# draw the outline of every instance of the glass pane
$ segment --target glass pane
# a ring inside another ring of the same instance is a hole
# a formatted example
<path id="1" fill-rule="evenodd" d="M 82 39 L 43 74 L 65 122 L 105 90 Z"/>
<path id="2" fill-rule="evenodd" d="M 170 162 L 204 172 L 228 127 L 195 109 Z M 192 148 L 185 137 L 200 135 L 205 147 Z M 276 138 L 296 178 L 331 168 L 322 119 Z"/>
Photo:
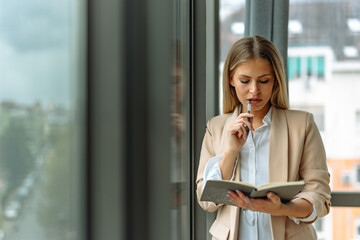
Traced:
<path id="1" fill-rule="evenodd" d="M 289 25 L 288 71 L 289 83 L 289 94 L 291 108 L 304 110 L 312 112 L 323 138 L 328 158 L 327 162 L 331 175 L 331 187 L 333 192 L 341 191 L 360 192 L 359 174 L 360 156 L 360 137 L 359 133 L 360 119 L 360 96 L 357 91 L 360 87 L 360 51 L 360 1 L 342 1 L 290 0 Z M 319 234 L 319 239 L 357 239 L 358 227 L 355 223 L 359 217 L 359 208 L 343 208 L 333 207 L 329 215 L 315 224 Z"/>
<path id="2" fill-rule="evenodd" d="M 246 0 L 220 0 L 220 11 L 219 15 L 220 19 L 220 67 L 219 86 L 219 105 L 220 113 L 222 113 L 222 76 L 223 66 L 227 55 L 232 45 L 238 40 L 244 36 L 245 30 L 245 14 L 246 8 L 245 6 Z"/>
<path id="3" fill-rule="evenodd" d="M 171 124 L 172 128 L 172 135 L 170 140 L 171 144 L 172 156 L 170 166 L 171 183 L 173 187 L 173 207 L 171 211 L 171 239 L 174 240 L 190 239 L 190 217 L 190 171 L 191 167 L 190 162 L 190 130 L 189 126 L 190 112 L 190 99 L 189 64 L 190 66 L 189 33 L 190 5 L 189 1 L 177 0 L 173 0 L 174 7 L 173 46 L 173 66 L 171 70 L 172 76 L 171 100 L 172 106 Z"/>
<path id="4" fill-rule="evenodd" d="M 360 208 L 356 207 L 332 207 L 329 214 L 323 218 L 319 219 L 313 224 L 317 232 L 319 240 L 328 240 L 333 239 L 337 240 L 352 239 L 360 239 L 360 233 L 359 231 L 360 227 Z"/>
<path id="5" fill-rule="evenodd" d="M 81 11 L 84 7 L 82 1 L 60 0 L 39 0 L 15 1 L 0 0 L 0 197 L 0 239 L 15 240 L 73 240 L 83 239 L 82 217 L 83 175 L 83 151 L 82 140 L 84 109 L 83 103 L 84 95 L 79 91 L 84 88 L 84 40 L 83 35 L 80 30 L 85 28 Z"/>

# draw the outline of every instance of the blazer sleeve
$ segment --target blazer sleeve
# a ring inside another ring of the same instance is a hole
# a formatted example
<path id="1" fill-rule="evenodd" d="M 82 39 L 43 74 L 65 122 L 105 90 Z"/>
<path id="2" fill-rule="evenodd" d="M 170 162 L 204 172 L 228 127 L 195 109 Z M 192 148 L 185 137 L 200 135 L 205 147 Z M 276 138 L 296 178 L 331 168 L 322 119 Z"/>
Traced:
<path id="1" fill-rule="evenodd" d="M 200 158 L 197 176 L 196 180 L 197 190 L 196 189 L 198 203 L 205 211 L 214 212 L 224 204 L 217 204 L 212 202 L 204 201 L 200 201 L 201 196 L 202 196 L 204 184 L 204 174 L 206 165 L 209 159 L 210 159 L 216 155 L 214 150 L 213 143 L 213 132 L 211 126 L 211 121 L 210 119 L 207 123 L 206 130 L 203 140 L 200 156 Z"/>
<path id="2" fill-rule="evenodd" d="M 310 202 L 316 207 L 318 216 L 316 217 L 323 217 L 329 213 L 330 207 L 331 190 L 329 185 L 330 177 L 326 162 L 326 154 L 320 133 L 314 121 L 312 114 L 308 114 L 306 122 L 306 128 L 303 151 L 300 164 L 300 178 L 304 180 L 306 184 L 303 190 L 296 197 L 304 198 Z"/>

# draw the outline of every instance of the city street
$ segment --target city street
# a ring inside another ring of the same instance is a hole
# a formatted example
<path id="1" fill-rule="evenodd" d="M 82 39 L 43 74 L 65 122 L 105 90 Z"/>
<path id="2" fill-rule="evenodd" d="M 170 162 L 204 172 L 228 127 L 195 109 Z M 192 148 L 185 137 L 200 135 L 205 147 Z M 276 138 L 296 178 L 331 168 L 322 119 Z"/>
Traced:
<path id="1" fill-rule="evenodd" d="M 29 197 L 24 203 L 21 215 L 17 220 L 11 221 L 4 221 L 6 231 L 9 231 L 5 239 L 8 240 L 47 240 L 44 233 L 43 228 L 40 224 L 37 217 L 37 209 L 42 206 L 39 206 L 40 201 L 37 199 L 41 199 L 42 191 L 42 185 L 39 180 L 38 182 L 34 184 L 32 191 L 29 196 Z"/>

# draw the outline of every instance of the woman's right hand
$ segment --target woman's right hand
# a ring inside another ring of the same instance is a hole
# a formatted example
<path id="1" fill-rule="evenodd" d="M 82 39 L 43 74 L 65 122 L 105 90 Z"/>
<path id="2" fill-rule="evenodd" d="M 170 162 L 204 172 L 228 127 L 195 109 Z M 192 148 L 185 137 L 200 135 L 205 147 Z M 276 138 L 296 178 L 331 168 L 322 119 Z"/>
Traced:
<path id="1" fill-rule="evenodd" d="M 224 156 L 219 164 L 220 170 L 221 170 L 222 178 L 227 180 L 231 179 L 232 173 L 234 168 L 235 160 L 237 155 L 241 150 L 246 141 L 247 137 L 247 133 L 246 126 L 253 131 L 253 126 L 252 128 L 251 120 L 254 116 L 249 113 L 242 113 L 237 117 L 236 121 L 228 125 L 227 133 L 228 147 L 224 153 Z M 250 121 L 246 120 L 250 117 Z"/>
<path id="2" fill-rule="evenodd" d="M 241 113 L 237 118 L 235 122 L 229 124 L 227 131 L 228 141 L 228 150 L 236 153 L 240 152 L 247 139 L 247 127 L 252 131 L 254 131 L 251 121 L 252 118 L 253 120 L 254 115 L 249 113 Z M 249 117 L 250 121 L 248 121 L 247 117 L 248 119 Z"/>

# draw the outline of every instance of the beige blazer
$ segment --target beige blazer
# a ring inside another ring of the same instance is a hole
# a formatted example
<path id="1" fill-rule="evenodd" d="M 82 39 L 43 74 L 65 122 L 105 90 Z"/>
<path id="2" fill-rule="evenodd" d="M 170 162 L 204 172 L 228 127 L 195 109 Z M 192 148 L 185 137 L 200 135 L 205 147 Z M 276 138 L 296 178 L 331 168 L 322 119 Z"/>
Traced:
<path id="1" fill-rule="evenodd" d="M 331 191 L 329 185 L 330 176 L 327 169 L 325 152 L 322 140 L 319 132 L 314 122 L 312 114 L 306 112 L 291 110 L 283 110 L 272 107 L 272 116 L 269 145 L 269 182 L 284 181 L 294 181 L 303 179 L 306 184 L 302 191 L 296 196 L 306 199 L 316 207 L 318 217 L 324 216 L 329 213 Z M 213 239 L 226 240 L 238 240 L 238 235 L 239 217 L 241 213 L 240 208 L 232 206 L 200 201 L 203 188 L 203 177 L 206 164 L 209 159 L 224 152 L 227 144 L 226 131 L 229 123 L 234 122 L 241 111 L 239 106 L 232 113 L 226 114 L 215 117 L 208 121 L 205 136 L 204 136 L 196 182 L 197 186 L 197 196 L 200 206 L 205 210 L 211 212 L 217 211 L 217 218 L 210 229 Z M 274 240 L 290 239 L 292 240 L 317 239 L 315 231 L 311 224 L 302 222 L 297 224 L 287 217 L 283 216 L 271 216 L 271 222 L 272 236 Z M 235 173 L 235 180 L 240 180 L 240 160 Z"/>

